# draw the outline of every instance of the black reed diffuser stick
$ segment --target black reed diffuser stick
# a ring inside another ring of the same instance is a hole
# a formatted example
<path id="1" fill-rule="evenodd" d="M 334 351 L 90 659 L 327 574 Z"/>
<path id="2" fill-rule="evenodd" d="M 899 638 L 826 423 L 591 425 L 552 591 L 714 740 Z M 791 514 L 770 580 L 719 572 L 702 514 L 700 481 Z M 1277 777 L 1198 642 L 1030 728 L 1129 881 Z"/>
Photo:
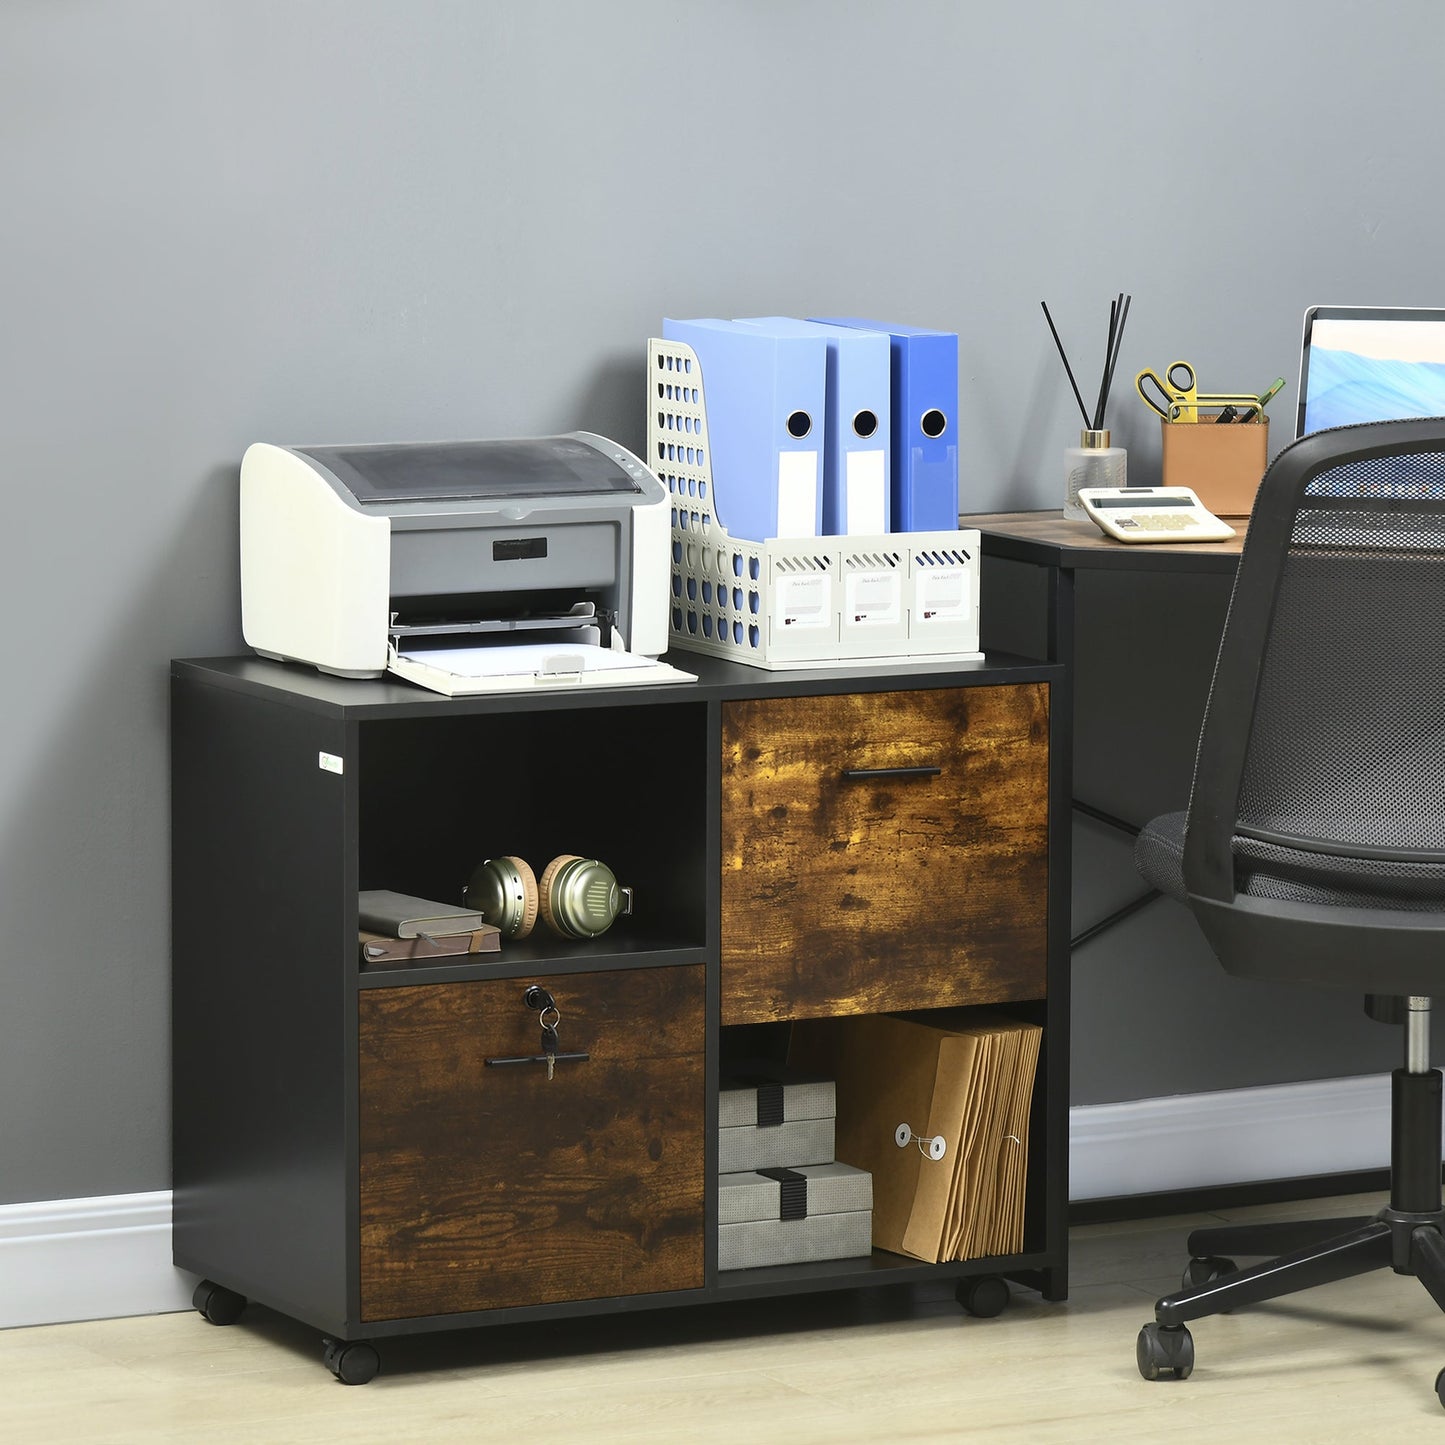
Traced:
<path id="1" fill-rule="evenodd" d="M 1046 303 L 1041 301 L 1042 308 L 1080 409 L 1085 429 L 1101 431 L 1128 312 L 1132 297 L 1121 292 L 1111 304 L 1104 363 L 1092 420 L 1082 397 L 1060 338 Z"/>
<path id="2" fill-rule="evenodd" d="M 1042 307 L 1082 415 L 1085 427 L 1089 427 L 1089 418 L 1066 354 L 1046 303 L 1041 301 Z"/>

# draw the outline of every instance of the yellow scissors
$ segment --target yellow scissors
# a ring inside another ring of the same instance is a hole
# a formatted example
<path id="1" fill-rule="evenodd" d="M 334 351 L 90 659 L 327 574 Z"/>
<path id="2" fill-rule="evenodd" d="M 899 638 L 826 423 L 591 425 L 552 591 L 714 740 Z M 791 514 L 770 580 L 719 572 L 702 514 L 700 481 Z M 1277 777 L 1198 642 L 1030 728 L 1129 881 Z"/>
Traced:
<path id="1" fill-rule="evenodd" d="M 1196 373 L 1191 364 L 1181 360 L 1170 364 L 1162 378 L 1152 369 L 1147 368 L 1136 375 L 1136 388 L 1142 400 L 1167 421 L 1197 422 L 1198 393 Z"/>

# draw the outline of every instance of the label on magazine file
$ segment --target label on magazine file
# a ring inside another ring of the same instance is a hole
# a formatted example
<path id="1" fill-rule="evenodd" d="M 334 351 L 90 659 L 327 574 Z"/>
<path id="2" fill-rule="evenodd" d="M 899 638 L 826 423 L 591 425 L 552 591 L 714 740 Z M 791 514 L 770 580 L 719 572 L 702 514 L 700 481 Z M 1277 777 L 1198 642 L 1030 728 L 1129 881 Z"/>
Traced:
<path id="1" fill-rule="evenodd" d="M 947 623 L 964 623 L 971 620 L 973 609 L 970 569 L 961 566 L 922 569 L 914 574 L 917 594 L 916 615 L 921 622 Z"/>
<path id="2" fill-rule="evenodd" d="M 830 574 L 820 573 L 774 574 L 775 614 L 778 625 L 785 629 L 830 627 L 833 615 Z"/>
<path id="3" fill-rule="evenodd" d="M 851 624 L 866 625 L 899 624 L 902 617 L 902 574 L 895 570 L 861 570 L 847 573 L 845 580 L 845 616 Z"/>

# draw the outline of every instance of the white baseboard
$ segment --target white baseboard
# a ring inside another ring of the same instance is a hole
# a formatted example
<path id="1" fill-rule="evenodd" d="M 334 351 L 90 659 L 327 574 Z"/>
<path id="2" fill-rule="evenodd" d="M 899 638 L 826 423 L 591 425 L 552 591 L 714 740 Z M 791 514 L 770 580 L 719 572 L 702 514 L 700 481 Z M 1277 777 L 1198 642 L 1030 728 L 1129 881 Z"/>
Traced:
<path id="1" fill-rule="evenodd" d="M 1070 1111 L 1071 1199 L 1095 1199 L 1378 1168 L 1388 1164 L 1390 1129 L 1390 1079 L 1378 1075 L 1074 1107 Z M 171 1265 L 171 1192 L 156 1192 L 0 1206 L 0 1328 L 189 1309 L 195 1278 Z"/>
<path id="2" fill-rule="evenodd" d="M 1390 1075 L 1386 1074 L 1247 1088 L 1070 1108 L 1070 1198 L 1077 1200 L 1118 1197 L 1236 1183 L 1338 1173 L 1388 1167 L 1391 1129 Z"/>
<path id="3" fill-rule="evenodd" d="M 196 1279 L 171 1264 L 171 1192 L 167 1191 L 16 1204 L 0 1206 L 0 1328 L 173 1311 L 188 1308 Z"/>

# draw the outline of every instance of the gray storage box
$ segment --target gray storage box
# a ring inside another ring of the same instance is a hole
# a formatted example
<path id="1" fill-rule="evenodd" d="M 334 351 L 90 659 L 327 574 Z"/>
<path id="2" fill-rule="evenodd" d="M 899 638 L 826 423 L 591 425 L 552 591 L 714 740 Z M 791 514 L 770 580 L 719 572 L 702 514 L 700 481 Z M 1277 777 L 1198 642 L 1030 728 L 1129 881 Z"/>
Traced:
<path id="1" fill-rule="evenodd" d="M 781 1064 L 762 1062 L 735 1065 L 727 1070 L 719 1084 L 719 1175 L 773 1167 L 793 1168 L 830 1162 L 834 1159 L 836 1094 L 834 1081 L 789 1070 Z"/>
<path id="2" fill-rule="evenodd" d="M 833 1162 L 799 1168 L 726 1174 L 719 1178 L 719 1271 L 868 1255 L 871 1251 L 872 1181 L 870 1173 L 845 1164 Z"/>

